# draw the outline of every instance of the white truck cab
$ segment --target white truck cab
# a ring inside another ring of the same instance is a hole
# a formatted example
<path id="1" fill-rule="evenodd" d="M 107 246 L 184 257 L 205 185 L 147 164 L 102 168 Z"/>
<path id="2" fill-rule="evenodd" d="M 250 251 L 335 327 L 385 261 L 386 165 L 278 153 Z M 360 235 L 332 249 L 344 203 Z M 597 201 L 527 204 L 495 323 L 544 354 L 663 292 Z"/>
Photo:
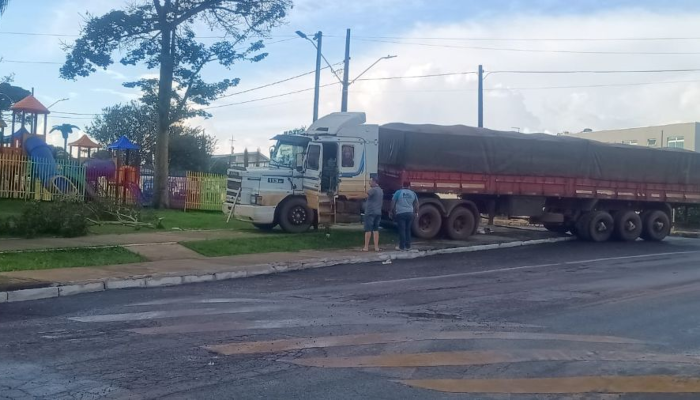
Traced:
<path id="1" fill-rule="evenodd" d="M 262 229 L 271 229 L 278 225 L 287 232 L 302 232 L 308 230 L 314 223 L 327 222 L 325 218 L 331 216 L 324 212 L 324 204 L 328 204 L 334 223 L 338 212 L 359 216 L 359 209 L 336 210 L 335 199 L 343 199 L 358 203 L 366 197 L 370 175 L 377 173 L 378 147 L 378 126 L 365 124 L 365 113 L 333 113 L 314 122 L 307 131 L 299 135 L 279 135 L 274 138 L 277 142 L 271 151 L 270 168 L 228 169 L 228 187 L 224 212 L 229 213 L 233 207 L 233 216 L 239 220 L 249 222 Z"/>

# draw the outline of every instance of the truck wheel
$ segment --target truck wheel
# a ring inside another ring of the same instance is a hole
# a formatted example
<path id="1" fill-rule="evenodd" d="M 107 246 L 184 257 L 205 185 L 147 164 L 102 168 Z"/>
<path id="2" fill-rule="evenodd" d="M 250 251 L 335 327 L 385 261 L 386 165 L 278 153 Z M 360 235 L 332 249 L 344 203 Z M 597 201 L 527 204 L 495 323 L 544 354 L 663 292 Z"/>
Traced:
<path id="1" fill-rule="evenodd" d="M 308 206 L 305 199 L 301 198 L 294 198 L 285 202 L 282 206 L 278 217 L 280 226 L 285 232 L 294 233 L 301 233 L 309 230 L 313 222 L 313 214 L 311 210 Z"/>
<path id="2" fill-rule="evenodd" d="M 475 223 L 475 218 L 473 213 L 469 210 L 460 206 L 459 208 L 454 209 L 446 220 L 445 231 L 448 237 L 453 240 L 465 240 L 473 234 Z"/>
<path id="3" fill-rule="evenodd" d="M 624 241 L 634 241 L 639 237 L 642 232 L 642 220 L 638 214 L 635 211 L 629 210 L 627 211 L 620 211 L 614 214 L 614 231 L 613 235 L 617 240 Z"/>
<path id="4" fill-rule="evenodd" d="M 571 226 L 567 224 L 548 223 L 544 223 L 543 225 L 545 229 L 551 232 L 556 233 L 565 234 L 572 230 Z"/>
<path id="5" fill-rule="evenodd" d="M 642 222 L 643 226 L 643 230 L 642 239 L 649 241 L 662 241 L 669 235 L 671 228 L 670 218 L 667 214 L 660 210 L 656 210 L 645 214 L 645 218 Z"/>
<path id="6" fill-rule="evenodd" d="M 265 231 L 270 231 L 274 229 L 276 225 L 275 223 L 265 224 L 259 224 L 253 223 L 253 226 L 260 230 Z"/>
<path id="7" fill-rule="evenodd" d="M 442 216 L 435 206 L 429 204 L 419 207 L 419 216 L 414 220 L 412 228 L 413 235 L 418 238 L 425 239 L 431 239 L 437 236 L 440 231 L 442 224 Z"/>
<path id="8" fill-rule="evenodd" d="M 602 211 L 595 211 L 589 217 L 587 229 L 588 236 L 592 242 L 603 242 L 609 240 L 614 230 L 614 221 L 612 216 L 608 212 Z"/>
<path id="9" fill-rule="evenodd" d="M 589 220 L 593 213 L 591 212 L 586 212 L 579 216 L 579 217 L 574 225 L 574 233 L 580 240 L 587 241 L 591 240 L 589 235 L 589 231 L 587 228 L 589 225 Z"/>

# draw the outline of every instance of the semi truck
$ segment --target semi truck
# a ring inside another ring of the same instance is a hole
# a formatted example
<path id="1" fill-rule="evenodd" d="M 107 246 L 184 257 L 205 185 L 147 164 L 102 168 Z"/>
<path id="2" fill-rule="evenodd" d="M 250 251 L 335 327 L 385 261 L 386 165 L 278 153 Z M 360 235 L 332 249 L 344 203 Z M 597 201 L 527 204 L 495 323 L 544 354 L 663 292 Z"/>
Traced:
<path id="1" fill-rule="evenodd" d="M 567 136 L 497 131 L 460 125 L 450 126 L 394 123 L 382 125 L 367 124 L 364 112 L 332 113 L 316 121 L 301 135 L 277 135 L 271 154 L 270 168 L 229 169 L 225 211 L 262 229 L 271 229 L 278 225 L 287 232 L 302 232 L 320 224 L 326 225 L 358 218 L 371 178 L 376 176 L 387 197 L 383 213 L 389 218 L 390 196 L 406 182 L 418 194 L 420 206 L 411 230 L 416 237 L 430 239 L 442 235 L 455 240 L 463 240 L 476 233 L 482 217 L 526 218 L 556 232 L 570 232 L 583 240 L 601 242 L 611 239 L 633 241 L 639 238 L 650 241 L 661 241 L 671 232 L 673 208 L 681 206 L 696 207 L 700 204 L 700 153 L 676 149 L 662 149 L 598 142 Z"/>

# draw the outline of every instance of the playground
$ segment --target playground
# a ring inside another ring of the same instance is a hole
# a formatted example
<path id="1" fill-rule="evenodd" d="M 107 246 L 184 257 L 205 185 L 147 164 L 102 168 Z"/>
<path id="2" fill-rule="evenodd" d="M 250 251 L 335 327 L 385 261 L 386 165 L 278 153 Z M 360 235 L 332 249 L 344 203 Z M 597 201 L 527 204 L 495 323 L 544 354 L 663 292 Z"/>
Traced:
<path id="1" fill-rule="evenodd" d="M 59 125 L 48 131 L 48 122 L 50 111 L 33 96 L 30 95 L 11 106 L 12 118 L 10 124 L 0 123 L 0 218 L 20 215 L 30 202 L 70 202 L 78 204 L 88 204 L 100 202 L 141 209 L 149 206 L 153 195 L 153 172 L 140 167 L 139 146 L 131 142 L 127 132 L 113 143 L 103 147 L 85 135 L 69 144 L 67 139 L 73 125 Z M 225 196 L 226 176 L 187 171 L 179 176 L 169 176 L 169 201 L 171 210 L 154 211 L 157 220 L 162 220 L 164 229 L 233 229 L 241 224 L 227 225 L 220 212 Z M 105 225 L 94 224 L 89 231 L 95 234 L 133 232 L 133 226 Z M 64 153 L 57 153 L 47 142 L 47 136 L 58 130 L 63 134 Z"/>

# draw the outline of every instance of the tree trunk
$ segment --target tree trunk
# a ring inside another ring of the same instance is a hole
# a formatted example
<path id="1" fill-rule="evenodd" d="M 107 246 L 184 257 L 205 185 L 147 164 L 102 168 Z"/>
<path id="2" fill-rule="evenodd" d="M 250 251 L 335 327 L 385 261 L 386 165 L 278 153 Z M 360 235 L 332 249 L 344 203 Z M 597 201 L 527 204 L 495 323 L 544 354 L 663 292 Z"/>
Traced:
<path id="1" fill-rule="evenodd" d="M 169 187 L 168 183 L 169 165 L 169 157 L 168 153 L 169 143 L 169 135 L 168 135 L 170 123 L 169 112 L 171 104 L 174 61 L 173 46 L 171 42 L 171 37 L 173 33 L 170 27 L 166 27 L 164 21 L 161 36 L 160 75 L 158 98 L 158 117 L 155 162 L 154 190 L 153 205 L 156 208 L 167 208 L 169 204 Z M 164 15 L 167 15 L 167 10 L 164 10 Z"/>

